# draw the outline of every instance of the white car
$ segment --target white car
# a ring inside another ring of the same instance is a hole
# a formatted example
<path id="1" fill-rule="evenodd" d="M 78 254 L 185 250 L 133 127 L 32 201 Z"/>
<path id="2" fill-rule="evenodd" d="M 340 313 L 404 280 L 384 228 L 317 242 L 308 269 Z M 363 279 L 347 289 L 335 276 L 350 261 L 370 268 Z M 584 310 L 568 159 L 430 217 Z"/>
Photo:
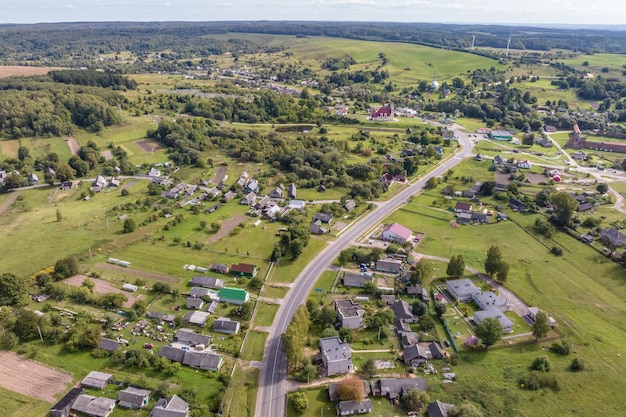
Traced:
<path id="1" fill-rule="evenodd" d="M 569 160 L 565 160 L 564 163 L 565 165 L 569 165 L 570 163 L 570 161 Z"/>

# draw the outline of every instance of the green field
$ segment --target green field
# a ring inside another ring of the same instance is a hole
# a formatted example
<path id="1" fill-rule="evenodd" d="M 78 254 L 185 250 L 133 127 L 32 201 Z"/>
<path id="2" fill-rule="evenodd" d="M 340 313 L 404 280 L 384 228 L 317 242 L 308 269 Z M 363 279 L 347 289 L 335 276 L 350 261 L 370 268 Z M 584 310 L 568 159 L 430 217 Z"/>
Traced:
<path id="1" fill-rule="evenodd" d="M 256 392 L 258 385 L 259 370 L 254 368 L 243 368 L 240 366 L 236 366 L 228 389 L 225 394 L 222 402 L 223 406 L 223 415 L 231 417 L 254 417 L 254 412 L 256 404 Z"/>
<path id="2" fill-rule="evenodd" d="M 259 301 L 256 309 L 255 316 L 253 321 L 254 325 L 259 326 L 270 326 L 272 323 L 277 311 L 280 306 L 278 304 L 274 304 L 263 301 Z"/>
<path id="3" fill-rule="evenodd" d="M 261 361 L 262 359 L 265 343 L 268 334 L 269 333 L 255 330 L 249 330 L 244 344 L 242 350 L 241 354 L 241 358 L 244 360 Z"/>

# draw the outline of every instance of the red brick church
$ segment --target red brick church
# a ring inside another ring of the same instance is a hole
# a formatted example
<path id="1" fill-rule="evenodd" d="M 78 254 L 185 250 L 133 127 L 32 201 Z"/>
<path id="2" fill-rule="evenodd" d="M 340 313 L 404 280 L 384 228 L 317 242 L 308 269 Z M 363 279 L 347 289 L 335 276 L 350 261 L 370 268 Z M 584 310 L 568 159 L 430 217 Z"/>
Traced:
<path id="1" fill-rule="evenodd" d="M 626 142 L 611 142 L 607 141 L 599 142 L 588 142 L 586 137 L 582 137 L 579 126 L 576 123 L 573 128 L 573 132 L 569 134 L 569 139 L 566 145 L 567 148 L 582 149 L 590 149 L 602 151 L 626 153 Z"/>

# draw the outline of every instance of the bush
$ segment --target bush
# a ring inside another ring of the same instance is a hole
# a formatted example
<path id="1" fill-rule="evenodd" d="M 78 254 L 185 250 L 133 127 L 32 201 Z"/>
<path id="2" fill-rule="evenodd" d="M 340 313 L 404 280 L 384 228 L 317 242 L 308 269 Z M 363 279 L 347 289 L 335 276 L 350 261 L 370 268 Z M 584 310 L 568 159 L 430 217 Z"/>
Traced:
<path id="1" fill-rule="evenodd" d="M 291 399 L 292 404 L 297 412 L 301 414 L 309 407 L 309 402 L 308 398 L 304 392 L 299 391 L 292 394 Z"/>
<path id="2" fill-rule="evenodd" d="M 571 371 L 575 372 L 579 372 L 584 370 L 584 364 L 583 360 L 578 358 L 574 358 L 571 362 L 569 368 Z"/>
<path id="3" fill-rule="evenodd" d="M 546 355 L 541 357 L 536 357 L 531 366 L 533 370 L 545 372 L 549 372 L 551 367 L 550 363 Z"/>
<path id="4" fill-rule="evenodd" d="M 553 246 L 550 251 L 553 255 L 558 256 L 562 256 L 563 252 L 562 248 L 561 248 L 557 246 Z"/>
<path id="5" fill-rule="evenodd" d="M 558 340 L 552 343 L 551 350 L 554 352 L 561 355 L 565 356 L 571 353 L 571 344 L 566 340 Z"/>
<path id="6" fill-rule="evenodd" d="M 551 388 L 556 390 L 559 388 L 558 383 L 555 376 L 549 373 L 539 372 L 533 371 L 519 380 L 520 386 L 522 388 L 532 390 L 537 390 L 543 388 Z"/>

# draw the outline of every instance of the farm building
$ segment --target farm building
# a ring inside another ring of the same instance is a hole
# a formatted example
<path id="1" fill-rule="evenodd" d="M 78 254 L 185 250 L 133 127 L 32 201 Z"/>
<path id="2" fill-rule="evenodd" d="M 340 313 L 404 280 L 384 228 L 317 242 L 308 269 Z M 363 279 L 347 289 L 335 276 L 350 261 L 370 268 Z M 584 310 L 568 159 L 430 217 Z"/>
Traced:
<path id="1" fill-rule="evenodd" d="M 337 405 L 337 415 L 342 416 L 370 413 L 372 410 L 372 402 L 368 399 L 357 401 L 349 400 L 351 401 L 340 401 Z"/>
<path id="2" fill-rule="evenodd" d="M 322 338 L 319 340 L 322 360 L 326 369 L 326 376 L 330 376 L 340 374 L 347 373 L 353 370 L 352 353 L 349 344 L 341 341 L 336 335 L 332 337 Z"/>
<path id="3" fill-rule="evenodd" d="M 414 389 L 417 389 L 421 391 L 427 391 L 427 384 L 426 379 L 422 378 L 382 378 L 371 382 L 372 392 L 372 396 L 386 396 L 391 400 L 397 399 L 403 394 Z"/>
<path id="4" fill-rule="evenodd" d="M 491 139 L 495 140 L 504 141 L 511 141 L 513 137 L 513 136 L 509 131 L 503 130 L 492 130 L 489 135 Z"/>
<path id="5" fill-rule="evenodd" d="M 112 412 L 115 407 L 115 400 L 101 397 L 95 397 L 90 395 L 82 394 L 77 398 L 72 407 L 72 410 L 77 411 L 83 414 L 94 417 L 108 417 Z"/>
<path id="6" fill-rule="evenodd" d="M 158 400 L 155 406 L 149 415 L 149 417 L 188 417 L 190 411 L 189 408 L 189 404 L 176 395 L 174 395 L 168 398 L 162 398 Z"/>
<path id="7" fill-rule="evenodd" d="M 385 226 L 381 235 L 381 240 L 389 241 L 401 244 L 410 241 L 412 234 L 411 230 L 397 223 L 389 225 Z"/>
<path id="8" fill-rule="evenodd" d="M 108 351 L 114 351 L 125 345 L 124 343 L 114 340 L 106 338 L 101 338 L 98 344 L 98 348 L 101 349 Z"/>
<path id="9" fill-rule="evenodd" d="M 229 303 L 234 304 L 243 304 L 249 300 L 249 296 L 248 292 L 242 289 L 236 288 L 225 287 L 219 290 L 218 296 L 220 301 Z"/>
<path id="10" fill-rule="evenodd" d="M 91 371 L 81 382 L 81 386 L 87 388 L 93 388 L 97 389 L 102 390 L 112 378 L 113 376 L 110 374 L 105 373 L 96 371 Z"/>
<path id="11" fill-rule="evenodd" d="M 221 317 L 215 319 L 213 326 L 213 331 L 218 333 L 231 334 L 237 334 L 240 328 L 240 323 L 236 321 Z"/>
<path id="12" fill-rule="evenodd" d="M 387 272 L 396 274 L 401 272 L 403 263 L 401 260 L 387 259 L 381 259 L 376 262 L 376 270 L 380 272 Z"/>
<path id="13" fill-rule="evenodd" d="M 224 284 L 223 280 L 218 278 L 207 276 L 194 276 L 190 281 L 190 285 L 194 287 L 204 287 L 214 289 L 219 289 L 223 288 Z"/>
<path id="14" fill-rule="evenodd" d="M 67 394 L 52 407 L 50 411 L 51 417 L 68 417 L 71 409 L 76 400 L 79 396 L 83 394 L 84 390 L 83 388 L 72 388 Z"/>
<path id="15" fill-rule="evenodd" d="M 255 277 L 258 272 L 257 266 L 250 264 L 239 263 L 241 264 L 235 264 L 231 266 L 230 270 L 230 274 L 234 276 L 244 276 L 252 278 Z"/>
<path id="16" fill-rule="evenodd" d="M 460 302 L 470 301 L 474 295 L 479 295 L 482 291 L 469 279 L 458 279 L 456 280 L 449 280 L 446 285 L 447 290 L 454 299 Z"/>
<path id="17" fill-rule="evenodd" d="M 202 298 L 188 297 L 186 299 L 186 307 L 190 309 L 201 310 L 204 304 L 204 300 Z"/>
<path id="18" fill-rule="evenodd" d="M 184 317 L 184 322 L 193 325 L 200 326 L 204 326 L 210 314 L 206 312 L 196 311 L 192 311 L 194 312 L 187 313 Z"/>
<path id="19" fill-rule="evenodd" d="M 189 296 L 192 297 L 198 298 L 203 297 L 209 297 L 212 291 L 208 288 L 196 287 L 192 287 L 189 292 Z"/>
<path id="20" fill-rule="evenodd" d="M 214 272 L 222 273 L 223 274 L 227 274 L 230 270 L 230 269 L 227 265 L 221 264 L 211 264 L 210 268 L 209 269 Z"/>
<path id="21" fill-rule="evenodd" d="M 297 210 L 303 210 L 306 204 L 305 201 L 301 200 L 291 200 L 288 205 L 289 210 L 290 209 Z"/>
<path id="22" fill-rule="evenodd" d="M 287 187 L 287 196 L 291 199 L 296 199 L 297 197 L 297 189 L 295 184 L 294 183 L 290 183 Z"/>
<path id="23" fill-rule="evenodd" d="M 224 361 L 222 356 L 215 353 L 211 351 L 201 351 L 187 350 L 184 355 L 182 363 L 193 368 L 214 371 L 219 371 Z"/>
<path id="24" fill-rule="evenodd" d="M 346 272 L 343 279 L 343 285 L 347 287 L 363 288 L 367 282 L 373 282 L 374 277 L 370 274 L 365 272 L 358 274 Z"/>
<path id="25" fill-rule="evenodd" d="M 151 392 L 147 390 L 140 389 L 129 387 L 119 392 L 117 400 L 120 407 L 132 409 L 138 409 L 142 408 L 148 404 L 149 399 Z"/>
<path id="26" fill-rule="evenodd" d="M 446 403 L 436 400 L 436 401 L 428 405 L 427 410 L 427 417 L 448 417 L 448 412 L 455 406 L 452 404 Z"/>
<path id="27" fill-rule="evenodd" d="M 163 345 L 158 353 L 158 357 L 164 357 L 172 361 L 182 363 L 186 351 L 188 350 L 183 350 L 182 348 L 169 345 Z"/>

